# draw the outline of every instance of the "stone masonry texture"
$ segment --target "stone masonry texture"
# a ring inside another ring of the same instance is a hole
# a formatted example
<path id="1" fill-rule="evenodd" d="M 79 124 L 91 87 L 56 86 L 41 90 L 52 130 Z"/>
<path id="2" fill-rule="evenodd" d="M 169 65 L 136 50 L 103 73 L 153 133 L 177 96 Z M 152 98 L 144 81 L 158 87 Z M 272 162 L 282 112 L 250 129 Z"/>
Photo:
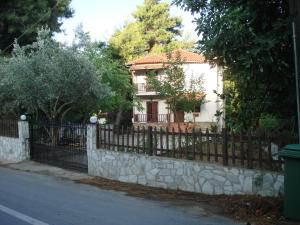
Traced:
<path id="1" fill-rule="evenodd" d="M 19 134 L 19 138 L 6 137 L 0 136 L 0 161 L 13 162 L 19 162 L 24 160 L 29 159 L 29 142 L 28 144 L 29 133 L 28 122 L 26 121 L 19 121 L 18 124 Z"/>
<path id="2" fill-rule="evenodd" d="M 145 185 L 149 186 L 169 189 L 180 190 L 209 194 L 252 194 L 264 196 L 277 196 L 283 194 L 283 186 L 284 178 L 282 174 L 273 172 L 238 168 L 224 167 L 220 165 L 203 163 L 203 162 L 167 158 L 112 151 L 103 149 L 94 149 L 88 149 L 89 175 L 98 176 L 114 180 Z"/>
<path id="3" fill-rule="evenodd" d="M 119 181 L 169 189 L 179 190 L 209 194 L 251 194 L 265 196 L 276 196 L 283 195 L 284 176 L 280 173 L 258 170 L 252 170 L 243 168 L 227 167 L 215 164 L 209 164 L 197 161 L 168 158 L 130 153 L 119 152 L 96 148 L 96 125 L 89 125 L 87 131 L 87 144 L 88 166 L 88 173 L 93 176 L 98 176 Z"/>

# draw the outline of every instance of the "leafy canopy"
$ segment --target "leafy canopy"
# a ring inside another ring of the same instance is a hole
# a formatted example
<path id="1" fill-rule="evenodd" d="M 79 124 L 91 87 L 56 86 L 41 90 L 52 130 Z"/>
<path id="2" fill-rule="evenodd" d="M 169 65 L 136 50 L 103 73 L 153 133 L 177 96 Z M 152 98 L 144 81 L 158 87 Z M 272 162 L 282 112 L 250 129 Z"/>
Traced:
<path id="1" fill-rule="evenodd" d="M 222 66 L 224 71 L 225 86 L 223 98 L 226 97 L 226 121 L 228 126 L 237 129 L 241 129 L 256 128 L 259 124 L 258 122 L 260 117 L 266 114 L 274 116 L 281 119 L 289 119 L 294 117 L 295 101 L 295 93 L 293 71 L 291 33 L 287 1 L 277 0 L 272 1 L 266 0 L 254 0 L 250 1 L 244 0 L 239 1 L 207 0 L 194 1 L 186 0 L 173 0 L 174 3 L 192 12 L 196 16 L 197 29 L 199 36 L 199 49 L 210 63 Z"/>
<path id="2" fill-rule="evenodd" d="M 82 54 L 86 55 L 96 68 L 100 76 L 101 82 L 109 86 L 113 94 L 113 95 L 103 101 L 102 102 L 102 111 L 110 112 L 110 119 L 111 117 L 118 126 L 120 123 L 124 113 L 132 109 L 133 105 L 139 106 L 139 101 L 135 95 L 135 89 L 132 84 L 131 81 L 130 73 L 118 51 L 110 45 L 102 42 L 92 42 L 88 33 L 83 32 L 82 26 L 79 26 L 76 32 L 76 38 L 73 46 L 82 51 Z"/>
<path id="3" fill-rule="evenodd" d="M 15 113 L 26 112 L 39 116 L 45 117 L 50 120 L 63 120 L 69 114 L 75 114 L 79 120 L 87 119 L 90 113 L 97 112 L 101 107 L 101 101 L 110 95 L 109 88 L 100 82 L 100 76 L 97 72 L 96 68 L 83 55 L 71 48 L 62 47 L 50 38 L 50 30 L 46 29 L 42 29 L 38 33 L 37 41 L 29 45 L 22 47 L 15 43 L 12 57 L 1 62 L 0 69 L 1 82 L 0 89 L 1 96 L 9 96 L 9 98 L 1 98 L 1 105 L 8 106 L 1 109 L 9 109 Z M 7 113 L 2 111 L 3 114 Z"/>

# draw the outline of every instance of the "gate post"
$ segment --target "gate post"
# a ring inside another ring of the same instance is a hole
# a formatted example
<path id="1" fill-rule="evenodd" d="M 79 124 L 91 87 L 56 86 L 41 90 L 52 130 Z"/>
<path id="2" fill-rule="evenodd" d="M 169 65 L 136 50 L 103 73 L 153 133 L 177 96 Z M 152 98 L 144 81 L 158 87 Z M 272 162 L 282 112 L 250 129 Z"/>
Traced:
<path id="1" fill-rule="evenodd" d="M 97 148 L 96 143 L 96 124 L 88 124 L 87 127 L 87 138 L 86 142 L 87 146 L 86 146 L 87 148 L 87 152 L 89 155 L 89 151 L 95 150 Z"/>
<path id="2" fill-rule="evenodd" d="M 92 151 L 96 150 L 97 146 L 96 141 L 96 124 L 88 124 L 87 127 L 86 145 L 86 147 L 88 158 L 89 158 Z"/>
<path id="3" fill-rule="evenodd" d="M 25 114 L 26 118 L 27 116 L 27 120 L 24 120 L 24 122 L 26 121 L 28 125 L 27 124 L 28 128 L 28 140 L 29 144 L 28 142 L 29 154 L 29 158 L 32 159 L 34 158 L 33 147 L 33 119 L 32 114 L 26 113 Z"/>
<path id="4" fill-rule="evenodd" d="M 28 121 L 18 121 L 18 131 L 19 139 L 21 142 L 21 154 L 22 154 L 21 158 L 26 159 L 24 160 L 30 159 L 30 155 L 29 140 L 29 126 Z"/>
<path id="5" fill-rule="evenodd" d="M 87 124 L 87 128 L 86 143 L 87 158 L 88 168 L 88 174 L 93 174 L 93 162 L 96 160 L 92 158 L 94 156 L 93 152 L 97 150 L 96 138 L 97 136 L 97 129 L 96 131 L 97 125 L 95 124 Z"/>

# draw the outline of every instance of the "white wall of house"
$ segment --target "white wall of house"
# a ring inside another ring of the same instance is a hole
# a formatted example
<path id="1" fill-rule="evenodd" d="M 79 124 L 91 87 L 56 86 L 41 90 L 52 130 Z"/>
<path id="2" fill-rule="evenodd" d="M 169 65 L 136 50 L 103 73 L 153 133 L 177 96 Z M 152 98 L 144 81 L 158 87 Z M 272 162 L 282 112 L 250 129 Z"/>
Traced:
<path id="1" fill-rule="evenodd" d="M 214 116 L 217 110 L 219 110 L 222 105 L 220 100 L 214 92 L 215 89 L 218 93 L 222 93 L 223 84 L 222 79 L 220 72 L 217 67 L 212 67 L 207 63 L 202 63 L 200 64 L 184 64 L 183 67 L 186 77 L 186 85 L 189 86 L 191 79 L 195 79 L 201 76 L 204 80 L 203 87 L 206 94 L 206 103 L 201 106 L 201 111 L 197 117 L 195 117 L 195 122 L 216 122 L 216 117 Z M 168 112 L 167 106 L 164 100 L 159 99 L 155 99 L 154 93 L 149 93 L 149 98 L 142 100 L 142 105 L 144 109 L 142 111 L 138 111 L 137 108 L 134 108 L 134 114 L 146 114 L 146 102 L 152 100 L 158 102 L 158 114 L 167 114 Z M 146 70 L 142 71 L 135 71 L 135 75 L 133 77 L 133 83 L 137 84 L 146 83 Z M 185 122 L 193 122 L 194 120 L 193 113 L 185 113 Z M 159 70 L 158 75 L 164 76 L 164 71 Z M 142 94 L 145 96 L 145 93 Z"/>
<path id="2" fill-rule="evenodd" d="M 221 82 L 220 76 L 218 75 L 218 71 L 217 67 L 212 67 L 207 63 L 200 64 L 187 64 L 183 65 L 184 72 L 186 77 L 186 86 L 190 85 L 190 80 L 200 77 L 204 80 L 203 86 L 206 97 L 205 96 L 206 103 L 201 106 L 201 111 L 197 117 L 195 117 L 195 122 L 216 122 L 216 118 L 215 116 L 216 111 L 220 109 L 220 106 L 218 102 L 218 97 L 213 90 L 220 91 L 220 87 L 223 86 Z M 185 119 L 188 123 L 188 121 L 193 122 L 194 118 L 192 113 L 185 113 Z"/>

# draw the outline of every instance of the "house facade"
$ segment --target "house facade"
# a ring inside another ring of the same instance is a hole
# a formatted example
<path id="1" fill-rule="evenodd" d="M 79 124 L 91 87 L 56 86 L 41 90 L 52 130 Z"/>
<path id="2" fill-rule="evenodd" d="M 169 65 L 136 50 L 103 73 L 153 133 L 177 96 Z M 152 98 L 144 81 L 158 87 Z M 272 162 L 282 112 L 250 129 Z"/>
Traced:
<path id="1" fill-rule="evenodd" d="M 176 112 L 177 122 L 193 124 L 195 127 L 208 128 L 213 124 L 218 125 L 218 127 L 222 127 L 222 121 L 217 121 L 215 115 L 216 111 L 220 110 L 223 104 L 215 92 L 222 93 L 223 85 L 221 70 L 217 67 L 213 67 L 205 62 L 204 56 L 184 50 L 176 50 L 171 54 L 172 58 L 179 54 L 183 62 L 182 66 L 185 76 L 185 82 L 187 87 L 192 80 L 200 77 L 203 81 L 203 85 L 205 96 L 205 103 L 194 108 L 193 112 Z M 147 74 L 151 71 L 155 71 L 158 77 L 163 78 L 165 75 L 166 64 L 168 61 L 166 54 L 160 54 L 156 55 L 149 55 L 128 63 L 129 68 L 132 73 L 132 81 L 137 89 L 137 96 L 141 99 L 142 107 L 144 109 L 133 108 L 133 121 L 134 125 L 139 125 L 166 126 L 174 122 L 174 114 L 170 111 L 166 100 L 153 90 L 151 90 L 147 84 Z"/>

